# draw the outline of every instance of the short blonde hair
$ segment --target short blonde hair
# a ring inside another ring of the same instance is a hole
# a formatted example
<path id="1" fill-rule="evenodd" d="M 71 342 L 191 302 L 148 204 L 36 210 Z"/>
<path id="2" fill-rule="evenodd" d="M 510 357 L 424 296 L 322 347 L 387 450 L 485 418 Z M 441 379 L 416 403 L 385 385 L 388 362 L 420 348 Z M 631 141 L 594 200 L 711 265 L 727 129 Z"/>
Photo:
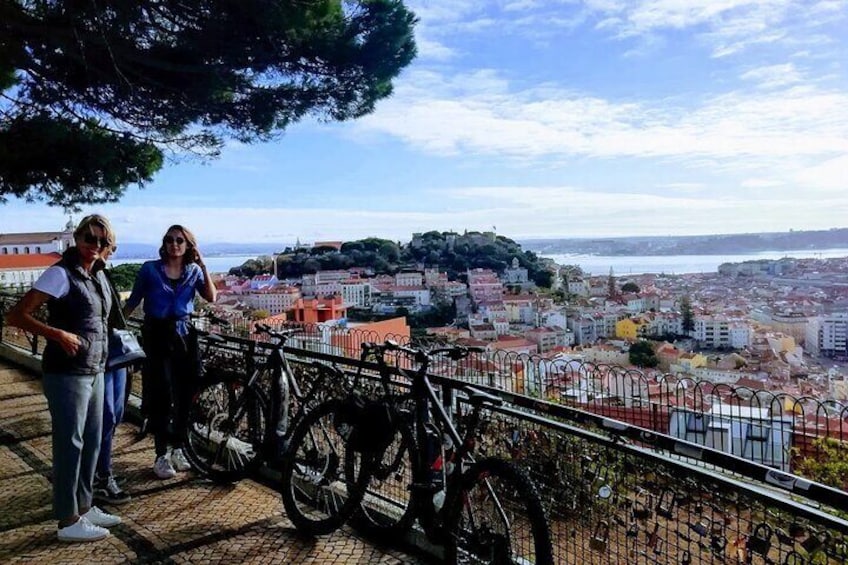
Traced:
<path id="1" fill-rule="evenodd" d="M 78 225 L 73 234 L 74 238 L 77 239 L 87 233 L 91 233 L 91 226 L 99 227 L 103 232 L 110 248 L 115 245 L 115 234 L 110 222 L 105 216 L 98 214 L 92 214 L 83 218 Z"/>

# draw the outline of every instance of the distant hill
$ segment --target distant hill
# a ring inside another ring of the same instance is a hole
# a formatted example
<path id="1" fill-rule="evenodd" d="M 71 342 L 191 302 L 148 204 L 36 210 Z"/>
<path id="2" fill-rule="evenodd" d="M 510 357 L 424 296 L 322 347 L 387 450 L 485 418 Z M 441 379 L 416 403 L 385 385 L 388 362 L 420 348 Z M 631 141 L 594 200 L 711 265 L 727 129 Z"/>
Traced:
<path id="1" fill-rule="evenodd" d="M 765 251 L 784 251 L 817 250 L 848 248 L 848 228 L 835 228 L 830 230 L 812 231 L 796 231 L 773 233 L 732 234 L 689 236 L 669 236 L 598 238 L 530 239 L 518 241 L 523 248 L 542 254 L 586 254 L 618 256 L 643 255 L 705 255 L 754 253 Z"/>
<path id="2" fill-rule="evenodd" d="M 210 257 L 228 255 L 252 255 L 256 256 L 277 254 L 285 248 L 287 244 L 253 243 L 213 243 L 205 244 L 201 241 L 200 248 L 204 255 Z M 115 258 L 124 259 L 148 259 L 158 257 L 158 246 L 154 245 L 138 243 L 127 243 L 119 242 L 119 248 Z"/>

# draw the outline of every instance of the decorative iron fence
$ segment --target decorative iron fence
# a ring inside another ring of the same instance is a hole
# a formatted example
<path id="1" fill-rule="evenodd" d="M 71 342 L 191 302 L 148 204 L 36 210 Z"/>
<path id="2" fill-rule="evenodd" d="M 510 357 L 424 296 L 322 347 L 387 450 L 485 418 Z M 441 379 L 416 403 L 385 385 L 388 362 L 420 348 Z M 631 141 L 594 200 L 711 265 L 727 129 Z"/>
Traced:
<path id="1" fill-rule="evenodd" d="M 811 407 L 815 401 L 747 393 L 741 389 L 718 392 L 721 399 L 735 398 L 734 402 L 713 403 L 714 390 L 666 381 L 651 383 L 639 371 L 584 363 L 563 363 L 493 351 L 459 363 L 446 361 L 432 365 L 432 378 L 454 418 L 460 423 L 467 409 L 461 388 L 469 382 L 505 399 L 505 407 L 489 409 L 480 449 L 515 461 L 530 473 L 544 501 L 553 534 L 557 563 L 847 563 L 848 555 L 848 493 L 781 471 L 800 435 L 821 436 L 821 428 L 809 426 L 791 406 Z M 356 370 L 360 343 L 386 338 L 354 331 L 328 332 L 324 327 L 303 327 L 303 332 L 286 351 L 297 366 L 318 359 L 334 363 L 347 370 Z M 223 345 L 212 344 L 207 353 L 210 364 L 236 371 L 245 371 L 263 354 L 264 344 L 246 337 L 229 336 Z M 12 328 L 3 327 L 2 341 L 38 353 L 40 344 Z M 735 426 L 761 445 L 760 453 L 723 442 L 725 432 L 732 443 Z M 842 422 L 834 422 L 827 434 L 841 440 Z M 249 337 L 246 325 L 239 331 Z M 778 443 L 788 437 L 788 445 Z"/>

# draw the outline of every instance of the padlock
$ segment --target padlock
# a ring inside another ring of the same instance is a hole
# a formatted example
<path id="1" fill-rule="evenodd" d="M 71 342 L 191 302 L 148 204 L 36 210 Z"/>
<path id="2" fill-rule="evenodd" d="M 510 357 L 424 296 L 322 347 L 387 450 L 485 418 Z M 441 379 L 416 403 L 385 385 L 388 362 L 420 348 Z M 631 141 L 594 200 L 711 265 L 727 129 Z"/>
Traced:
<path id="1" fill-rule="evenodd" d="M 657 555 L 661 555 L 663 552 L 665 545 L 665 541 L 661 538 L 657 538 L 657 540 L 653 547 L 653 552 Z"/>
<path id="2" fill-rule="evenodd" d="M 638 537 L 638 525 L 635 521 L 630 523 L 630 525 L 626 531 L 626 536 L 631 538 L 635 538 Z"/>
<path id="3" fill-rule="evenodd" d="M 823 543 L 816 530 L 810 529 L 807 537 L 801 542 L 801 546 L 806 552 L 810 556 L 811 556 L 822 548 Z"/>
<path id="4" fill-rule="evenodd" d="M 660 525 L 656 521 L 653 530 L 647 535 L 647 539 L 646 543 L 647 547 L 653 549 L 657 545 L 659 538 L 659 529 Z"/>
<path id="5" fill-rule="evenodd" d="M 789 525 L 788 531 L 789 535 L 794 538 L 798 538 L 803 537 L 806 533 L 806 529 L 804 525 L 798 522 L 794 522 Z"/>
<path id="6" fill-rule="evenodd" d="M 602 519 L 595 528 L 594 534 L 590 540 L 590 548 L 597 551 L 606 551 L 609 537 L 609 523 Z"/>
<path id="7" fill-rule="evenodd" d="M 801 554 L 794 550 L 787 553 L 783 561 L 783 565 L 806 565 L 806 560 Z"/>
<path id="8" fill-rule="evenodd" d="M 689 523 L 690 529 L 699 535 L 702 536 L 706 535 L 708 531 L 708 527 L 707 520 L 702 517 L 698 521 Z"/>
<path id="9" fill-rule="evenodd" d="M 658 515 L 668 519 L 672 519 L 675 503 L 674 493 L 670 490 L 666 489 L 659 495 L 655 510 Z"/>
<path id="10" fill-rule="evenodd" d="M 598 474 L 599 470 L 598 466 L 591 456 L 587 455 L 583 455 L 581 458 L 581 462 L 582 476 L 584 481 L 589 484 L 593 483 Z"/>
<path id="11" fill-rule="evenodd" d="M 647 520 L 653 515 L 650 506 L 651 496 L 645 491 L 642 492 L 637 494 L 631 505 L 633 516 L 639 520 Z M 647 500 L 641 500 L 641 497 L 645 497 Z"/>
<path id="12" fill-rule="evenodd" d="M 689 550 L 684 550 L 681 556 L 680 565 L 691 565 L 691 556 Z"/>
<path id="13" fill-rule="evenodd" d="M 710 547 L 713 553 L 717 554 L 721 554 L 725 551 L 727 544 L 727 540 L 725 536 L 721 535 L 711 535 Z"/>
<path id="14" fill-rule="evenodd" d="M 755 526 L 750 538 L 748 539 L 747 546 L 749 550 L 763 556 L 767 555 L 771 547 L 771 540 L 773 533 L 772 527 L 763 522 L 761 522 Z"/>
<path id="15" fill-rule="evenodd" d="M 786 545 L 790 546 L 794 546 L 795 540 L 787 531 L 781 528 L 775 528 L 774 531 L 775 535 L 780 543 Z"/>

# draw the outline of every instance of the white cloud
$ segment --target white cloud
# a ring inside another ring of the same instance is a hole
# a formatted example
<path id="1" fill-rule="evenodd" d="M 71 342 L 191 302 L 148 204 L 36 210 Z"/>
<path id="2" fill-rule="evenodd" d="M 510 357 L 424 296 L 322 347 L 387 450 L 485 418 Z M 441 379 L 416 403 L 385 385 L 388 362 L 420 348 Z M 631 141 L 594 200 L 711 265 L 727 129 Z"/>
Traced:
<path id="1" fill-rule="evenodd" d="M 741 75 L 741 79 L 754 81 L 761 88 L 774 88 L 799 83 L 802 79 L 801 75 L 793 63 L 787 63 L 785 64 L 773 65 L 755 68 L 746 72 Z"/>
<path id="2" fill-rule="evenodd" d="M 490 70 L 444 77 L 432 72 L 412 72 L 397 87 L 397 95 L 380 106 L 377 111 L 354 125 L 359 131 L 391 135 L 422 151 L 444 155 L 466 154 L 519 159 L 557 159 L 563 162 L 577 158 L 634 158 L 675 160 L 693 166 L 742 171 L 784 169 L 809 166 L 805 160 L 820 160 L 848 151 L 848 93 L 809 86 L 777 87 L 777 76 L 791 75 L 791 67 L 773 67 L 749 71 L 749 77 L 772 82 L 775 86 L 767 91 L 732 90 L 726 93 L 678 99 L 615 101 L 545 85 L 520 91 Z"/>

